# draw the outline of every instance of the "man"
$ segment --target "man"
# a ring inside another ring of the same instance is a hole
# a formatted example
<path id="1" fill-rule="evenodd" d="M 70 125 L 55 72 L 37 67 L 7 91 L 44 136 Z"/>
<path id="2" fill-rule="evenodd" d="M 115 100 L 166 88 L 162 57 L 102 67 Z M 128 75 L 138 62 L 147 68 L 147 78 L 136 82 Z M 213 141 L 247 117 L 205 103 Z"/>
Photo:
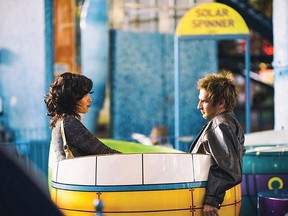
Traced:
<path id="1" fill-rule="evenodd" d="M 225 191 L 240 183 L 242 179 L 242 158 L 245 152 L 244 143 L 244 133 L 233 112 L 238 96 L 238 91 L 232 75 L 230 72 L 224 72 L 217 74 L 210 74 L 206 76 L 198 81 L 199 97 L 199 102 L 197 108 L 201 111 L 203 118 L 209 120 L 190 147 L 190 153 L 200 153 L 211 154 L 215 164 L 211 166 L 209 172 L 203 206 L 203 212 L 204 216 L 217 215 L 223 201 L 225 195 Z"/>

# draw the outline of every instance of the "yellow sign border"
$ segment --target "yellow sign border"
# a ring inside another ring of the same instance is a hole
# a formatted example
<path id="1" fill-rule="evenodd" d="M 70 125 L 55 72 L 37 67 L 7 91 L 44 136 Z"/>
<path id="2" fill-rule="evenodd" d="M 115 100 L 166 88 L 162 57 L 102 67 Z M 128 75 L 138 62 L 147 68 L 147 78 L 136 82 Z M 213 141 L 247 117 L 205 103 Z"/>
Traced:
<path id="1" fill-rule="evenodd" d="M 178 23 L 175 34 L 179 36 L 200 35 L 218 35 L 245 34 L 249 34 L 249 29 L 246 23 L 242 17 L 237 11 L 230 7 L 224 4 L 220 3 L 212 2 L 200 4 L 186 12 Z"/>

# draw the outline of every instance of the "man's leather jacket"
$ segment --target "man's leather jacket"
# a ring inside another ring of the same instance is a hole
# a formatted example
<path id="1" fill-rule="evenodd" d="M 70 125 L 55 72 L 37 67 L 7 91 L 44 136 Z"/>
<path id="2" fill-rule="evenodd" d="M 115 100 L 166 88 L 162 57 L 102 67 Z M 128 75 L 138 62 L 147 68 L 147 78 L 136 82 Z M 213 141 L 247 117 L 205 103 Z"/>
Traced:
<path id="1" fill-rule="evenodd" d="M 205 194 L 204 203 L 218 208 L 219 209 L 223 201 L 225 195 L 225 191 L 242 182 L 242 158 L 245 152 L 244 143 L 244 133 L 233 112 L 226 111 L 216 116 L 206 124 L 190 147 L 190 152 L 195 153 L 211 154 L 215 164 L 211 166 L 209 171 Z"/>

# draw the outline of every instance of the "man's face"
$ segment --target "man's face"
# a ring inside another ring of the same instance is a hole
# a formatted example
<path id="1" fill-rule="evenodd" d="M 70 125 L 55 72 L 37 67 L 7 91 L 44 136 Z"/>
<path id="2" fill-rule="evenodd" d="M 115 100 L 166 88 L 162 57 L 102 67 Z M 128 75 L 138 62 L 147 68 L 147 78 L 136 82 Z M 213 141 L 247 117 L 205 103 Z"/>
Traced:
<path id="1" fill-rule="evenodd" d="M 204 119 L 210 120 L 221 112 L 223 111 L 223 107 L 220 103 L 213 105 L 213 101 L 208 97 L 209 95 L 207 91 L 203 89 L 200 89 L 198 99 L 199 97 L 199 101 L 197 107 L 201 112 Z"/>

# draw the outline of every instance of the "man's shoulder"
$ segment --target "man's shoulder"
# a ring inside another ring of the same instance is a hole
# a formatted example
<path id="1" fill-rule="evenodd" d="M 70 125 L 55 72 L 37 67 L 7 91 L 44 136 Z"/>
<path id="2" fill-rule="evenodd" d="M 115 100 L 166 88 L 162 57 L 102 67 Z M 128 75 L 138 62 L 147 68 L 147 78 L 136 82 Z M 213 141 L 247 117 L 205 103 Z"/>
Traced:
<path id="1" fill-rule="evenodd" d="M 233 112 L 229 111 L 225 112 L 224 112 L 214 117 L 211 121 L 211 122 L 220 124 L 221 123 L 229 122 L 231 121 L 235 121 L 236 119 L 235 114 Z"/>
<path id="2" fill-rule="evenodd" d="M 209 123 L 210 128 L 215 128 L 221 126 L 228 126 L 237 125 L 239 124 L 233 112 L 224 112 L 214 117 Z"/>

